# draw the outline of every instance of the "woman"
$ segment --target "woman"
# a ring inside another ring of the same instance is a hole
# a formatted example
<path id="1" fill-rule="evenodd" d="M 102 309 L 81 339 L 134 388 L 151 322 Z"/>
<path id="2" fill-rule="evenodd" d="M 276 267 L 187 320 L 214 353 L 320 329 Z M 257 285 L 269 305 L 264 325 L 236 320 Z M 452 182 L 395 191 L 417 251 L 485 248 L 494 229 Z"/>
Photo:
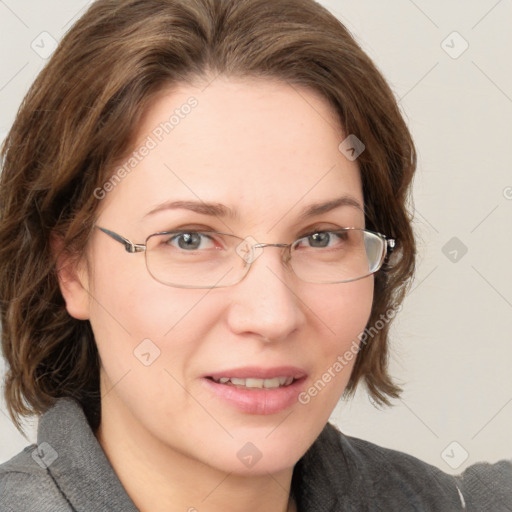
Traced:
<path id="1" fill-rule="evenodd" d="M 95 2 L 64 39 L 29 92 L 2 150 L 0 269 L 3 352 L 8 364 L 4 395 L 16 426 L 24 414 L 39 413 L 38 441 L 0 467 L 2 510 L 164 511 L 505 510 L 512 505 L 511 464 L 476 465 L 456 479 L 408 455 L 344 435 L 327 421 L 341 395 L 350 395 L 362 381 L 376 402 L 386 404 L 401 391 L 387 373 L 389 322 L 403 300 L 414 271 L 415 247 L 406 203 L 416 163 L 414 145 L 391 92 L 381 75 L 339 21 L 312 0 L 102 0 Z"/>

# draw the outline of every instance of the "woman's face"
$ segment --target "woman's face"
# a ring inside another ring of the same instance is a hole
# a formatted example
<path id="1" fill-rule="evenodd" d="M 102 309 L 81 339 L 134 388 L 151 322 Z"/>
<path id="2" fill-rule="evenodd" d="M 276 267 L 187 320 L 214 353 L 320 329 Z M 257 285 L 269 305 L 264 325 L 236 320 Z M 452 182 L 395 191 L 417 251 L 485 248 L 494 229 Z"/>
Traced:
<path id="1" fill-rule="evenodd" d="M 65 293 L 68 309 L 74 316 L 90 319 L 101 359 L 102 415 L 116 414 L 126 427 L 127 435 L 137 435 L 140 442 L 163 453 L 171 450 L 228 472 L 262 474 L 292 467 L 319 435 L 346 386 L 355 360 L 344 359 L 341 371 L 338 358 L 354 346 L 370 315 L 373 292 L 373 276 L 349 283 L 314 284 L 301 281 L 281 263 L 281 248 L 265 247 L 244 279 L 236 285 L 214 289 L 185 289 L 160 284 L 147 271 L 144 253 L 129 254 L 121 244 L 96 229 L 88 247 L 81 280 L 85 290 Z M 338 148 L 344 137 L 327 102 L 315 93 L 280 82 L 257 80 L 242 81 L 220 77 L 204 88 L 185 85 L 161 95 L 148 110 L 140 126 L 134 159 L 101 192 L 97 224 L 140 244 L 152 233 L 185 227 L 226 232 L 259 242 L 289 243 L 315 228 L 364 227 L 363 211 L 350 203 L 306 218 L 300 215 L 310 205 L 347 197 L 363 206 L 362 188 L 357 163 L 346 159 Z M 227 397 L 234 389 L 231 384 L 214 384 L 207 377 L 214 375 L 227 377 L 248 366 L 247 377 L 298 372 L 305 376 L 294 388 L 291 402 L 284 391 L 238 390 L 234 401 Z M 223 204 L 236 215 L 222 216 L 163 205 L 176 201 Z M 320 380 L 315 397 L 307 390 Z"/>

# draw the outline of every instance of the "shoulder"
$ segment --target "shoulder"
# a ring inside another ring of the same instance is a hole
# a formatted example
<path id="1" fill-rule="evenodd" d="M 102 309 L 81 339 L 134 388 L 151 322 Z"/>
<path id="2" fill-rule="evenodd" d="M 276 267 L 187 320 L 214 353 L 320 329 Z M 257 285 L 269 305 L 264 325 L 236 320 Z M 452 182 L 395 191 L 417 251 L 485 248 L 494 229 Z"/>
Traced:
<path id="1" fill-rule="evenodd" d="M 371 442 L 343 434 L 333 425 L 328 423 L 315 444 L 316 461 L 312 464 L 328 477 L 330 486 L 338 487 L 338 492 L 347 500 L 346 486 L 350 486 L 353 496 L 351 501 L 357 502 L 358 496 L 364 495 L 363 502 L 378 504 L 385 510 L 408 510 L 438 512 L 462 510 L 512 510 L 512 461 L 502 461 L 496 464 L 476 464 L 466 469 L 461 475 L 453 476 L 415 457 L 399 451 L 379 446 Z"/>
<path id="2" fill-rule="evenodd" d="M 37 446 L 34 444 L 27 447 L 22 451 L 7 461 L 0 465 L 0 500 L 2 512 L 18 512 L 22 510 L 26 512 L 40 512 L 44 511 L 61 512 L 67 512 L 71 510 L 59 490 L 37 453 Z"/>
<path id="3" fill-rule="evenodd" d="M 348 441 L 360 455 L 360 457 L 373 462 L 371 472 L 375 478 L 379 478 L 379 468 L 385 471 L 385 476 L 381 476 L 380 480 L 386 485 L 395 482 L 407 487 L 410 492 L 418 492 L 423 496 L 427 495 L 431 499 L 441 496 L 452 502 L 455 489 L 462 510 L 512 510 L 512 460 L 502 460 L 493 464 L 482 462 L 476 463 L 468 467 L 460 475 L 452 475 L 445 473 L 438 468 L 422 461 L 415 457 L 395 450 L 383 448 L 369 442 L 354 438 L 348 438 Z"/>
<path id="4" fill-rule="evenodd" d="M 443 472 L 438 468 L 406 453 L 380 446 L 365 440 L 345 435 L 338 430 L 334 428 L 331 433 L 333 440 L 337 438 L 342 450 L 350 462 L 349 466 L 361 489 L 365 488 L 372 493 L 374 502 L 381 503 L 388 509 L 399 510 L 436 511 L 443 512 L 447 511 L 464 510 L 460 491 L 453 477 Z"/>
<path id="5" fill-rule="evenodd" d="M 461 474 L 456 477 L 457 482 L 468 502 L 468 510 L 493 510 L 512 511 L 512 460 L 502 460 L 493 464 L 483 462 L 477 463 L 469 467 Z"/>

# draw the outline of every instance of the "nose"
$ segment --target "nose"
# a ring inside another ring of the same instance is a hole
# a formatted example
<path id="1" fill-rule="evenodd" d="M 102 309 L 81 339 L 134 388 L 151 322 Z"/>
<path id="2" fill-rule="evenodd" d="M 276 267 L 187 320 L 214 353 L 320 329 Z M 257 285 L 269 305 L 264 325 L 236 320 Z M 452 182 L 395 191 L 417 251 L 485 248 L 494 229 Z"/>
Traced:
<path id="1" fill-rule="evenodd" d="M 232 298 L 228 315 L 228 322 L 232 331 L 237 334 L 242 335 L 252 334 L 270 341 L 280 341 L 285 339 L 305 322 L 305 315 L 302 308 L 303 304 L 297 294 L 297 279 L 292 270 L 283 263 L 283 248 L 271 246 L 256 249 L 258 255 L 252 264 L 248 273 L 243 280 L 231 287 Z"/>

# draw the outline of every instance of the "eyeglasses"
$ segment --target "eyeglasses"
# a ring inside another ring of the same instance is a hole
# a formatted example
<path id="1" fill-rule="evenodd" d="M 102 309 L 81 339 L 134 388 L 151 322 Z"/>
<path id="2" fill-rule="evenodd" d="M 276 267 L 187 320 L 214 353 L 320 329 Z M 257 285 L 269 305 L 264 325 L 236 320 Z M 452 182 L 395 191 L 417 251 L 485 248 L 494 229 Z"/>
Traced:
<path id="1" fill-rule="evenodd" d="M 243 239 L 235 235 L 213 231 L 175 230 L 155 233 L 148 236 L 144 244 L 137 244 L 110 230 L 97 226 L 100 230 L 124 246 L 128 253 L 144 252 L 148 271 L 155 280 L 169 286 L 183 288 L 213 288 L 230 286 L 238 283 L 246 276 L 252 264 L 262 252 L 264 247 L 273 246 L 283 248 L 283 261 L 302 281 L 320 284 L 344 283 L 364 278 L 376 272 L 381 268 L 389 249 L 391 253 L 395 245 L 395 240 L 378 233 L 363 229 L 349 227 L 329 231 L 317 230 L 303 236 L 290 244 L 280 244 L 260 243 L 250 236 Z"/>

